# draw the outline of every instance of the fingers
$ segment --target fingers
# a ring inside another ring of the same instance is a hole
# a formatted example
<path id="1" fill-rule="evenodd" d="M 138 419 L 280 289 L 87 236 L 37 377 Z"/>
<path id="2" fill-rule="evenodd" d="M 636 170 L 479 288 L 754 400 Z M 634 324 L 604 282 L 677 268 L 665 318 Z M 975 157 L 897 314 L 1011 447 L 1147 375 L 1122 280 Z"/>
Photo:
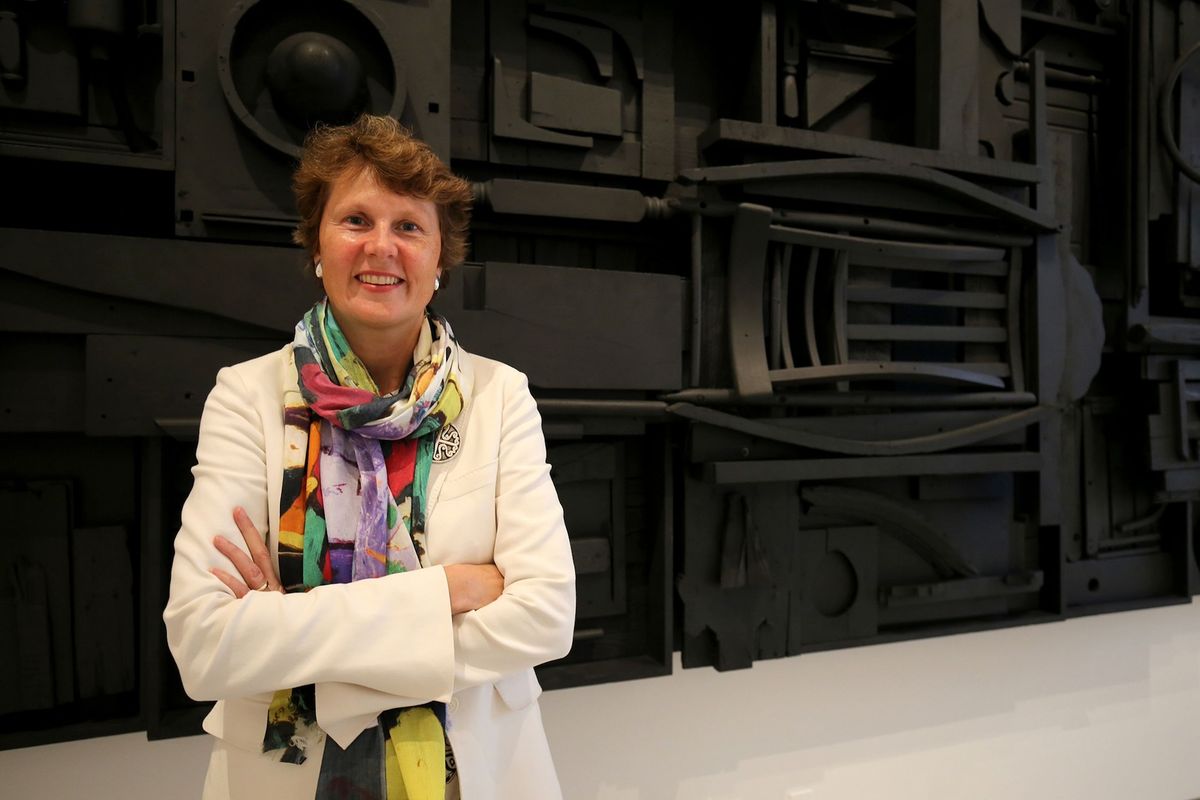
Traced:
<path id="1" fill-rule="evenodd" d="M 281 586 L 272 560 L 263 538 L 243 508 L 235 507 L 233 514 L 234 521 L 242 535 L 251 556 L 252 561 L 259 571 L 258 583 L 249 584 L 255 587 L 261 586 L 264 580 L 267 582 L 267 590 L 274 591 L 279 590 Z"/>
<path id="2" fill-rule="evenodd" d="M 218 535 L 212 540 L 216 549 L 227 558 L 237 572 L 236 576 L 224 570 L 213 568 L 212 573 L 234 592 L 236 597 L 241 598 L 249 591 L 257 590 L 280 591 L 281 585 L 263 538 L 242 507 L 236 507 L 233 513 L 234 522 L 242 536 L 249 554 L 225 537 Z"/>
<path id="3" fill-rule="evenodd" d="M 246 585 L 225 571 L 218 568 L 212 568 L 210 572 L 232 590 L 235 596 L 240 599 L 250 592 Z"/>
<path id="4" fill-rule="evenodd" d="M 224 537 L 219 535 L 214 538 L 213 543 L 217 550 L 231 562 L 239 575 L 233 580 L 238 580 L 251 589 L 257 589 L 267 582 L 267 578 L 260 569 L 243 550 Z M 212 573 L 217 574 L 218 570 L 214 569 Z"/>

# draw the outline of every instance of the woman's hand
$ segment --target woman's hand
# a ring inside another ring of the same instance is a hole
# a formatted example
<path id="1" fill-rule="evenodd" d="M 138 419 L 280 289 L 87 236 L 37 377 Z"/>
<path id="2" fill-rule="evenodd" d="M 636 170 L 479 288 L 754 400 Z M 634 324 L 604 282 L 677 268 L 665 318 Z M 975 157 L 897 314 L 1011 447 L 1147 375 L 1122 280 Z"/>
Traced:
<path id="1" fill-rule="evenodd" d="M 250 557 L 232 542 L 220 535 L 216 536 L 213 543 L 217 550 L 230 561 L 239 573 L 238 578 L 219 568 L 212 568 L 210 572 L 231 589 L 236 597 L 240 599 L 253 590 L 272 591 L 282 591 L 281 584 L 262 536 L 241 507 L 236 507 L 233 512 L 233 518 L 250 552 Z"/>
<path id="2" fill-rule="evenodd" d="M 496 600 L 504 590 L 504 577 L 494 564 L 477 565 L 467 564 L 452 564 L 444 566 L 449 589 L 452 615 L 481 608 Z"/>

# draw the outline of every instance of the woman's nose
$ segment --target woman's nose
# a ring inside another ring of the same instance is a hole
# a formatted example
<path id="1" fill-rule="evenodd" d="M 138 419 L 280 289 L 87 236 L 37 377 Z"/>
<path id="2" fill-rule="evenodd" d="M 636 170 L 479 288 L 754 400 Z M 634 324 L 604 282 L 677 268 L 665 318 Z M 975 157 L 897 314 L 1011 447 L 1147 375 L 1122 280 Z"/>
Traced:
<path id="1" fill-rule="evenodd" d="M 396 238 L 392 230 L 387 226 L 380 225 L 373 229 L 367 243 L 367 254 L 379 257 L 394 257 L 398 249 Z"/>

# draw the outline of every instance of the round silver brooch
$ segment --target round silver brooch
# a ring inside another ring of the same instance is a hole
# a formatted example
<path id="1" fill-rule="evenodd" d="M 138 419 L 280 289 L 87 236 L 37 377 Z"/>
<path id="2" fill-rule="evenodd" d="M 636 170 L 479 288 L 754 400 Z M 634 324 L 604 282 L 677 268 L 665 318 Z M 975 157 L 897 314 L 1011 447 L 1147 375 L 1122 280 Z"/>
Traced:
<path id="1" fill-rule="evenodd" d="M 453 458 L 459 451 L 461 444 L 461 435 L 453 424 L 447 424 L 440 429 L 439 434 L 435 442 L 433 457 L 435 463 L 445 462 Z"/>

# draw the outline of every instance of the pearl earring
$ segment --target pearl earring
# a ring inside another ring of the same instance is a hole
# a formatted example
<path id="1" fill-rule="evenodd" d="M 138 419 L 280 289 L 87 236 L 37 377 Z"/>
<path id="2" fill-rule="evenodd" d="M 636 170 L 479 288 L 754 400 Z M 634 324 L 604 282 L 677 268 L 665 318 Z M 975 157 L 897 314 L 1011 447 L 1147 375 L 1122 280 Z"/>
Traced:
<path id="1" fill-rule="evenodd" d="M 440 276 L 435 276 L 435 280 L 434 285 L 435 292 L 440 290 Z"/>
<path id="2" fill-rule="evenodd" d="M 317 260 L 315 264 L 315 276 L 319 279 L 323 277 L 323 267 L 321 261 Z"/>

